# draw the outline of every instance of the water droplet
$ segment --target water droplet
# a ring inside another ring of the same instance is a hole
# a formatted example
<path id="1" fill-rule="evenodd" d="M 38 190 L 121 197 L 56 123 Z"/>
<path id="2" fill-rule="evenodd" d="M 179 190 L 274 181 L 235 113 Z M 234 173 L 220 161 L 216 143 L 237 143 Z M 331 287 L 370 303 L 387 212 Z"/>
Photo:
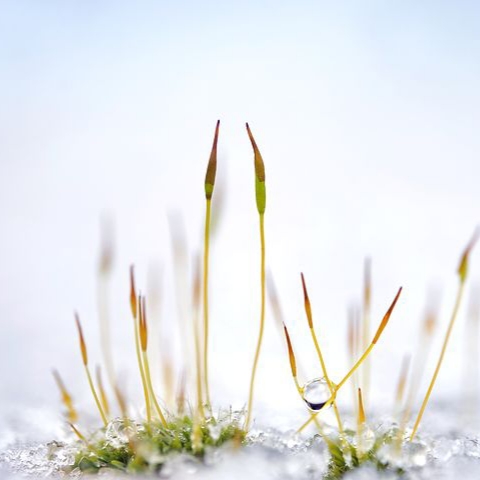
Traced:
<path id="1" fill-rule="evenodd" d="M 325 404 L 329 399 L 331 395 L 325 378 L 317 378 L 306 383 L 303 389 L 303 398 L 307 405 L 309 409 L 315 412 L 319 411 Z"/>

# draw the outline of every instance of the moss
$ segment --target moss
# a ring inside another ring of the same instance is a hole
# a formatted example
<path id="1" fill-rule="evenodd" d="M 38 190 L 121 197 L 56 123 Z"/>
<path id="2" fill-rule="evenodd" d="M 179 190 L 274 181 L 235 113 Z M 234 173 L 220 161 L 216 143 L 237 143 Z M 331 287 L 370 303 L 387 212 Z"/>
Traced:
<path id="1" fill-rule="evenodd" d="M 212 417 L 196 426 L 190 416 L 182 416 L 169 421 L 166 427 L 158 422 L 136 424 L 129 420 L 113 420 L 107 427 L 95 432 L 88 444 L 82 446 L 77 453 L 72 468 L 76 468 L 86 473 L 95 473 L 104 468 L 116 469 L 128 472 L 159 471 L 167 459 L 169 455 L 177 453 L 189 454 L 202 460 L 208 448 L 219 447 L 229 442 L 236 442 L 241 443 L 245 438 L 245 432 L 240 428 L 237 420 L 232 416 L 218 420 Z M 196 439 L 194 432 L 199 432 Z"/>
<path id="2" fill-rule="evenodd" d="M 351 431 L 346 431 L 343 440 L 338 437 L 334 439 L 330 438 L 326 439 L 327 446 L 330 456 L 327 472 L 323 478 L 326 480 L 335 480 L 340 479 L 348 472 L 366 465 L 370 465 L 380 471 L 389 470 L 394 472 L 398 475 L 402 475 L 405 472 L 397 466 L 390 464 L 379 456 L 380 449 L 386 445 L 393 447 L 397 439 L 395 428 L 382 433 L 376 433 L 375 440 L 371 448 L 364 452 L 359 452 L 356 442 L 355 432 Z"/>

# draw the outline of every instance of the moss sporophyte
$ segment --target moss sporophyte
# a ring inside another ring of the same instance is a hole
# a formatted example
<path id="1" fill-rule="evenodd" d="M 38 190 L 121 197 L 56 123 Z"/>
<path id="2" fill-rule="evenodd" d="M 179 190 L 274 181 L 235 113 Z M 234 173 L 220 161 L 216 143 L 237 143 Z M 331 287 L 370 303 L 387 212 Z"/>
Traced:
<path id="1" fill-rule="evenodd" d="M 403 363 L 396 394 L 395 421 L 390 428 L 379 428 L 369 424 L 367 415 L 370 380 L 370 355 L 379 341 L 393 314 L 402 292 L 400 287 L 380 322 L 374 335 L 370 337 L 371 295 L 371 260 L 365 262 L 364 298 L 363 315 L 350 317 L 348 339 L 351 367 L 337 383 L 327 370 L 328 361 L 321 348 L 322 336 L 316 332 L 312 306 L 304 273 L 300 276 L 306 322 L 322 376 L 299 383 L 294 344 L 281 311 L 279 298 L 272 281 L 266 282 L 266 256 L 265 219 L 266 204 L 265 163 L 248 123 L 246 129 L 253 150 L 254 170 L 254 190 L 259 223 L 260 261 L 259 270 L 260 320 L 252 367 L 245 411 L 237 412 L 227 409 L 214 414 L 209 385 L 209 334 L 216 321 L 210 322 L 209 301 L 210 226 L 215 187 L 220 121 L 216 126 L 204 184 L 206 207 L 205 217 L 203 259 L 195 263 L 191 292 L 191 328 L 194 351 L 189 371 L 194 372 L 194 400 L 185 399 L 185 381 L 181 379 L 176 404 L 168 405 L 164 398 L 170 395 L 168 384 L 159 396 L 155 390 L 149 360 L 149 320 L 147 316 L 147 297 L 137 291 L 134 267 L 130 265 L 130 307 L 133 324 L 133 337 L 144 404 L 144 416 L 136 419 L 129 414 L 129 406 L 116 373 L 111 350 L 108 323 L 107 293 L 112 254 L 108 241 L 102 251 L 99 270 L 99 300 L 104 367 L 109 381 L 104 385 L 100 367 L 96 368 L 95 383 L 91 373 L 86 339 L 79 315 L 75 314 L 81 357 L 87 381 L 102 426 L 93 432 L 85 432 L 71 393 L 57 370 L 52 371 L 60 392 L 66 420 L 76 438 L 74 462 L 68 468 L 88 472 L 97 472 L 106 468 L 121 470 L 125 472 L 155 472 L 160 470 L 173 453 L 182 453 L 202 459 L 207 451 L 223 446 L 234 450 L 255 442 L 249 435 L 254 413 L 254 389 L 264 335 L 267 289 L 271 301 L 273 314 L 284 335 L 288 360 L 295 387 L 308 413 L 305 422 L 297 428 L 300 434 L 311 424 L 330 452 L 326 479 L 340 478 L 345 472 L 368 463 L 381 470 L 390 469 L 400 473 L 408 461 L 409 453 L 436 382 L 459 310 L 467 279 L 469 258 L 478 237 L 477 230 L 461 256 L 458 272 L 459 281 L 458 292 L 435 370 L 413 426 L 409 427 L 423 362 L 417 362 L 408 376 L 408 359 Z M 356 418 L 354 429 L 346 427 L 339 403 L 342 387 L 353 380 Z M 429 311 L 422 331 L 420 357 L 425 354 L 434 330 L 435 314 Z M 322 413 L 331 406 L 334 412 L 336 429 L 326 428 Z M 166 358 L 165 370 L 171 370 L 172 359 Z M 360 377 L 362 386 L 356 386 Z"/>

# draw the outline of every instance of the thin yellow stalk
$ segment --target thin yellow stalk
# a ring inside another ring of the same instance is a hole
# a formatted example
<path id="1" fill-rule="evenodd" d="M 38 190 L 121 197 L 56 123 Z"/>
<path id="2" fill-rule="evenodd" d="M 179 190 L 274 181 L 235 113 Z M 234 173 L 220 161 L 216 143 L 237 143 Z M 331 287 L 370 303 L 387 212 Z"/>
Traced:
<path id="1" fill-rule="evenodd" d="M 356 363 L 336 387 L 336 392 L 342 387 L 358 368 L 368 356 L 377 343 L 385 328 L 389 320 L 395 306 L 402 291 L 402 287 L 400 287 L 392 303 L 383 318 L 371 343 L 367 349 Z M 333 399 L 330 399 L 329 402 L 332 403 Z"/>
<path id="2" fill-rule="evenodd" d="M 203 282 L 204 286 L 203 291 L 203 306 L 204 328 L 204 349 L 203 353 L 204 357 L 203 366 L 204 371 L 205 387 L 206 401 L 209 406 L 211 405 L 209 382 L 208 350 L 209 344 L 209 323 L 208 292 L 209 257 L 210 232 L 211 212 L 211 199 L 206 199 L 206 206 L 205 234 L 204 241 L 204 261 Z"/>
<path id="3" fill-rule="evenodd" d="M 303 395 L 304 389 L 300 385 L 298 381 L 297 374 L 297 367 L 296 360 L 293 348 L 287 327 L 283 323 L 283 328 L 286 340 L 292 377 L 294 381 L 295 386 L 300 396 L 303 401 Z M 326 436 L 320 423 L 316 417 L 311 413 L 311 417 L 315 423 L 316 426 L 321 436 L 326 440 Z"/>
<path id="4" fill-rule="evenodd" d="M 133 264 L 130 268 L 130 303 L 133 321 L 137 361 L 141 378 L 145 401 L 147 417 L 149 423 L 151 420 L 151 406 L 147 383 L 142 359 L 140 347 L 139 324 L 137 320 L 139 316 L 140 302 L 139 298 L 137 302 L 137 297 L 135 285 L 134 270 Z"/>
<path id="5" fill-rule="evenodd" d="M 476 284 L 470 289 L 469 300 L 469 304 L 465 329 L 465 349 L 463 373 L 463 387 L 464 405 L 462 419 L 465 421 L 477 420 L 477 408 L 479 397 L 479 385 L 478 381 L 479 377 L 479 338 L 480 316 L 480 285 Z"/>
<path id="6" fill-rule="evenodd" d="M 261 256 L 260 269 L 261 300 L 260 313 L 260 323 L 259 332 L 250 381 L 249 393 L 244 431 L 248 431 L 250 424 L 252 413 L 255 378 L 258 365 L 263 338 L 265 318 L 265 300 L 266 282 L 265 259 L 265 243 L 264 216 L 266 205 L 265 171 L 264 164 L 262 157 L 247 122 L 246 127 L 254 152 L 255 180 L 256 201 L 257 209 L 259 216 L 260 238 L 260 252 Z"/>
<path id="7" fill-rule="evenodd" d="M 421 331 L 419 336 L 419 340 L 415 357 L 415 361 L 414 365 L 411 369 L 412 373 L 408 390 L 402 413 L 401 408 L 397 409 L 400 416 L 400 423 L 396 440 L 396 451 L 400 455 L 402 442 L 405 436 L 405 431 L 410 418 L 414 403 L 425 368 L 429 354 L 430 349 L 434 332 L 437 322 L 438 309 L 431 304 L 427 308 L 425 316 L 421 326 Z"/>
<path id="8" fill-rule="evenodd" d="M 140 341 L 142 350 L 144 370 L 150 397 L 154 405 L 154 407 L 161 422 L 164 426 L 168 426 L 166 420 L 156 398 L 151 380 L 150 369 L 147 351 L 148 343 L 148 333 L 145 298 L 144 296 L 139 303 L 139 325 Z"/>
<path id="9" fill-rule="evenodd" d="M 203 447 L 202 434 L 202 423 L 205 418 L 205 414 L 203 402 L 203 394 L 202 387 L 203 379 L 202 372 L 201 349 L 201 343 L 199 327 L 199 310 L 201 298 L 201 285 L 200 262 L 196 260 L 194 263 L 195 267 L 193 283 L 193 293 L 192 297 L 193 317 L 194 340 L 195 354 L 196 380 L 197 406 L 193 418 L 192 441 L 192 448 L 194 452 L 200 452 Z"/>
<path id="10" fill-rule="evenodd" d="M 167 423 L 163 413 L 159 405 L 154 392 L 151 379 L 149 363 L 147 353 L 146 351 L 143 351 L 143 356 L 145 369 L 145 373 L 150 393 L 155 409 L 159 418 L 164 426 L 167 426 Z"/>
<path id="11" fill-rule="evenodd" d="M 402 291 L 402 287 L 400 287 L 392 303 L 383 318 L 369 347 L 365 351 L 350 370 L 336 386 L 335 389 L 335 393 L 324 405 L 320 411 L 331 405 L 335 400 L 336 395 L 341 388 L 362 364 L 371 352 L 381 336 L 389 320 L 395 306 Z M 299 428 L 298 432 L 303 431 L 311 422 L 313 418 L 310 418 Z M 314 416 L 318 415 L 319 411 L 312 415 Z"/>
<path id="12" fill-rule="evenodd" d="M 335 388 L 330 379 L 319 343 L 316 334 L 313 323 L 313 318 L 312 311 L 305 280 L 303 272 L 301 275 L 301 279 L 304 297 L 304 306 L 312 339 L 314 344 L 324 377 L 326 381 L 331 396 L 335 396 Z M 338 426 L 339 434 L 343 436 L 343 426 L 336 402 L 334 400 L 333 406 L 336 419 Z"/>
<path id="13" fill-rule="evenodd" d="M 86 438 L 78 429 L 73 423 L 69 422 L 68 423 L 68 424 L 77 437 L 88 446 L 89 444 Z"/>
<path id="14" fill-rule="evenodd" d="M 94 386 L 88 365 L 88 357 L 86 344 L 84 338 L 83 333 L 78 314 L 75 311 L 75 319 L 78 331 L 80 347 L 82 358 L 82 360 L 85 370 L 90 388 L 99 412 L 105 427 L 108 423 L 107 419 L 102 407 L 98 396 Z"/>
<path id="15" fill-rule="evenodd" d="M 476 230 L 472 239 L 467 246 L 461 258 L 457 272 L 459 276 L 459 284 L 456 299 L 441 351 L 434 373 L 428 388 L 418 415 L 416 420 L 410 438 L 411 442 L 415 436 L 431 395 L 441 367 L 455 321 L 457 317 L 464 291 L 465 283 L 467 278 L 468 268 L 468 263 L 469 255 L 478 238 L 479 230 Z"/>
<path id="16" fill-rule="evenodd" d="M 56 383 L 59 389 L 61 394 L 62 402 L 66 408 L 66 412 L 67 418 L 70 423 L 75 423 L 78 419 L 78 414 L 74 406 L 72 398 L 70 394 L 67 390 L 63 381 L 58 371 L 53 369 L 52 373 L 54 377 Z"/>
<path id="17" fill-rule="evenodd" d="M 363 340 L 362 350 L 368 347 L 370 336 L 371 301 L 372 284 L 371 277 L 371 262 L 370 258 L 366 258 L 364 266 L 364 284 L 363 307 L 362 332 Z M 368 399 L 370 390 L 371 366 L 371 359 L 367 358 L 362 368 L 363 391 L 363 395 L 366 404 Z"/>
<path id="18" fill-rule="evenodd" d="M 211 203 L 214 189 L 217 165 L 217 149 L 220 121 L 217 121 L 213 143 L 211 152 L 207 168 L 205 180 L 206 212 L 204 239 L 203 278 L 203 307 L 204 335 L 203 368 L 204 374 L 206 402 L 211 407 L 211 401 L 209 383 L 208 348 L 209 346 L 209 293 L 208 289 L 209 273 L 210 230 L 211 218 Z"/>
<path id="19" fill-rule="evenodd" d="M 85 365 L 85 369 L 89 385 L 95 400 L 98 409 L 103 422 L 106 427 L 108 423 L 108 420 L 104 412 L 99 398 L 94 386 L 90 371 L 88 365 Z"/>
<path id="20" fill-rule="evenodd" d="M 347 337 L 349 357 L 349 363 L 354 364 L 358 354 L 358 320 L 356 308 L 353 304 L 348 311 L 348 328 Z M 352 385 L 352 403 L 354 410 L 356 410 L 358 415 L 358 397 L 357 388 L 358 386 L 357 373 L 355 373 L 352 378 L 351 387 Z"/>
<path id="21" fill-rule="evenodd" d="M 96 371 L 96 375 L 98 390 L 99 390 L 102 407 L 107 417 L 110 415 L 110 411 L 108 399 L 104 388 L 102 379 L 100 366 L 97 365 Z"/>
<path id="22" fill-rule="evenodd" d="M 203 378 L 202 373 L 201 350 L 198 313 L 200 304 L 201 287 L 201 283 L 199 265 L 198 261 L 194 263 L 196 267 L 195 270 L 193 284 L 193 318 L 195 353 L 196 375 L 197 405 L 197 412 L 200 419 L 205 419 L 205 414 L 203 404 L 203 393 L 202 388 Z"/>
<path id="23" fill-rule="evenodd" d="M 457 316 L 464 290 L 464 282 L 461 280 L 458 290 L 453 310 L 444 340 L 439 358 L 432 378 L 423 401 L 418 415 L 414 425 L 412 433 L 409 440 L 412 441 L 417 431 L 427 405 L 440 370 L 453 327 Z"/>

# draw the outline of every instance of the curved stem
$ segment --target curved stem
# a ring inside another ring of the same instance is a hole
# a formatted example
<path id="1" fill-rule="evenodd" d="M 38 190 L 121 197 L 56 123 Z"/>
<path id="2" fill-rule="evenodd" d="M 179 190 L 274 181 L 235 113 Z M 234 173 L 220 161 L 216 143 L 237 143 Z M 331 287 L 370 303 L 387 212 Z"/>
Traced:
<path id="1" fill-rule="evenodd" d="M 88 365 L 85 365 L 85 369 L 90 388 L 101 417 L 105 427 L 106 425 L 107 427 L 108 421 L 101 405 L 100 400 L 97 394 L 93 383 Z"/>
<path id="2" fill-rule="evenodd" d="M 203 402 L 202 381 L 201 349 L 200 342 L 200 337 L 198 321 L 198 315 L 197 308 L 195 308 L 194 323 L 193 327 L 194 329 L 194 336 L 195 356 L 196 378 L 197 402 L 197 407 L 199 416 L 203 420 L 205 417 Z"/>
<path id="3" fill-rule="evenodd" d="M 314 328 L 310 328 L 311 334 L 315 347 L 321 366 L 323 374 L 327 383 L 330 393 L 332 397 L 336 394 L 335 389 L 328 375 L 326 367 L 324 360 L 316 334 Z M 336 402 L 334 400 L 333 405 L 334 411 L 336 418 L 340 435 L 343 435 L 344 432 L 342 423 Z"/>
<path id="4" fill-rule="evenodd" d="M 261 258 L 260 280 L 261 282 L 261 303 L 260 326 L 259 334 L 255 354 L 251 377 L 248 403 L 247 408 L 247 414 L 245 424 L 245 430 L 248 431 L 251 419 L 253 400 L 255 378 L 263 339 L 265 316 L 265 286 L 266 282 L 265 265 L 265 245 L 264 222 L 264 214 L 261 212 L 259 216 L 260 228 Z"/>
<path id="5" fill-rule="evenodd" d="M 364 293 L 362 321 L 362 348 L 365 349 L 368 347 L 370 335 L 371 302 L 371 292 L 372 288 L 371 271 L 371 258 L 366 258 L 364 265 Z M 362 382 L 363 386 L 362 391 L 362 396 L 366 406 L 368 403 L 370 390 L 371 368 L 371 359 L 366 359 L 366 360 L 362 369 Z"/>
<path id="6" fill-rule="evenodd" d="M 207 197 L 206 204 L 206 217 L 205 222 L 204 245 L 203 280 L 203 308 L 204 330 L 204 339 L 203 364 L 205 387 L 206 401 L 209 406 L 211 406 L 209 383 L 208 356 L 209 324 L 208 284 L 209 264 L 210 222 L 211 224 L 211 199 Z"/>
<path id="7" fill-rule="evenodd" d="M 424 399 L 420 410 L 413 428 L 413 430 L 409 440 L 413 440 L 420 424 L 434 386 L 439 373 L 452 331 L 458 312 L 463 294 L 465 282 L 461 280 L 458 290 L 454 307 L 450 321 L 439 358 L 431 381 Z"/>
<path id="8" fill-rule="evenodd" d="M 147 352 L 143 350 L 143 358 L 145 371 L 145 375 L 147 382 L 150 394 L 152 400 L 158 416 L 165 427 L 168 425 L 162 411 L 157 401 L 155 396 L 151 379 L 149 364 Z"/>
<path id="9" fill-rule="evenodd" d="M 348 380 L 363 362 L 368 356 L 372 350 L 376 343 L 372 343 L 363 354 L 360 358 L 342 380 L 335 388 L 335 394 L 331 396 L 329 400 L 325 403 L 321 410 L 312 415 L 297 431 L 298 434 L 303 431 L 315 418 L 321 411 L 329 406 L 335 401 L 336 395 L 338 391 Z"/>
<path id="10" fill-rule="evenodd" d="M 314 418 L 319 413 L 325 408 L 335 402 L 337 392 L 348 380 L 365 360 L 371 352 L 381 336 L 388 322 L 398 300 L 402 291 L 402 287 L 400 287 L 392 303 L 383 318 L 370 345 L 355 364 L 335 388 L 335 392 L 319 411 L 314 414 L 310 419 L 301 426 L 298 432 L 301 432 Z"/>
<path id="11" fill-rule="evenodd" d="M 146 380 L 144 368 L 141 356 L 140 347 L 140 343 L 138 327 L 137 322 L 135 317 L 134 319 L 135 343 L 137 359 L 138 364 L 142 383 L 145 401 L 146 407 L 147 419 L 149 423 L 151 420 L 151 407 L 149 394 Z"/>

